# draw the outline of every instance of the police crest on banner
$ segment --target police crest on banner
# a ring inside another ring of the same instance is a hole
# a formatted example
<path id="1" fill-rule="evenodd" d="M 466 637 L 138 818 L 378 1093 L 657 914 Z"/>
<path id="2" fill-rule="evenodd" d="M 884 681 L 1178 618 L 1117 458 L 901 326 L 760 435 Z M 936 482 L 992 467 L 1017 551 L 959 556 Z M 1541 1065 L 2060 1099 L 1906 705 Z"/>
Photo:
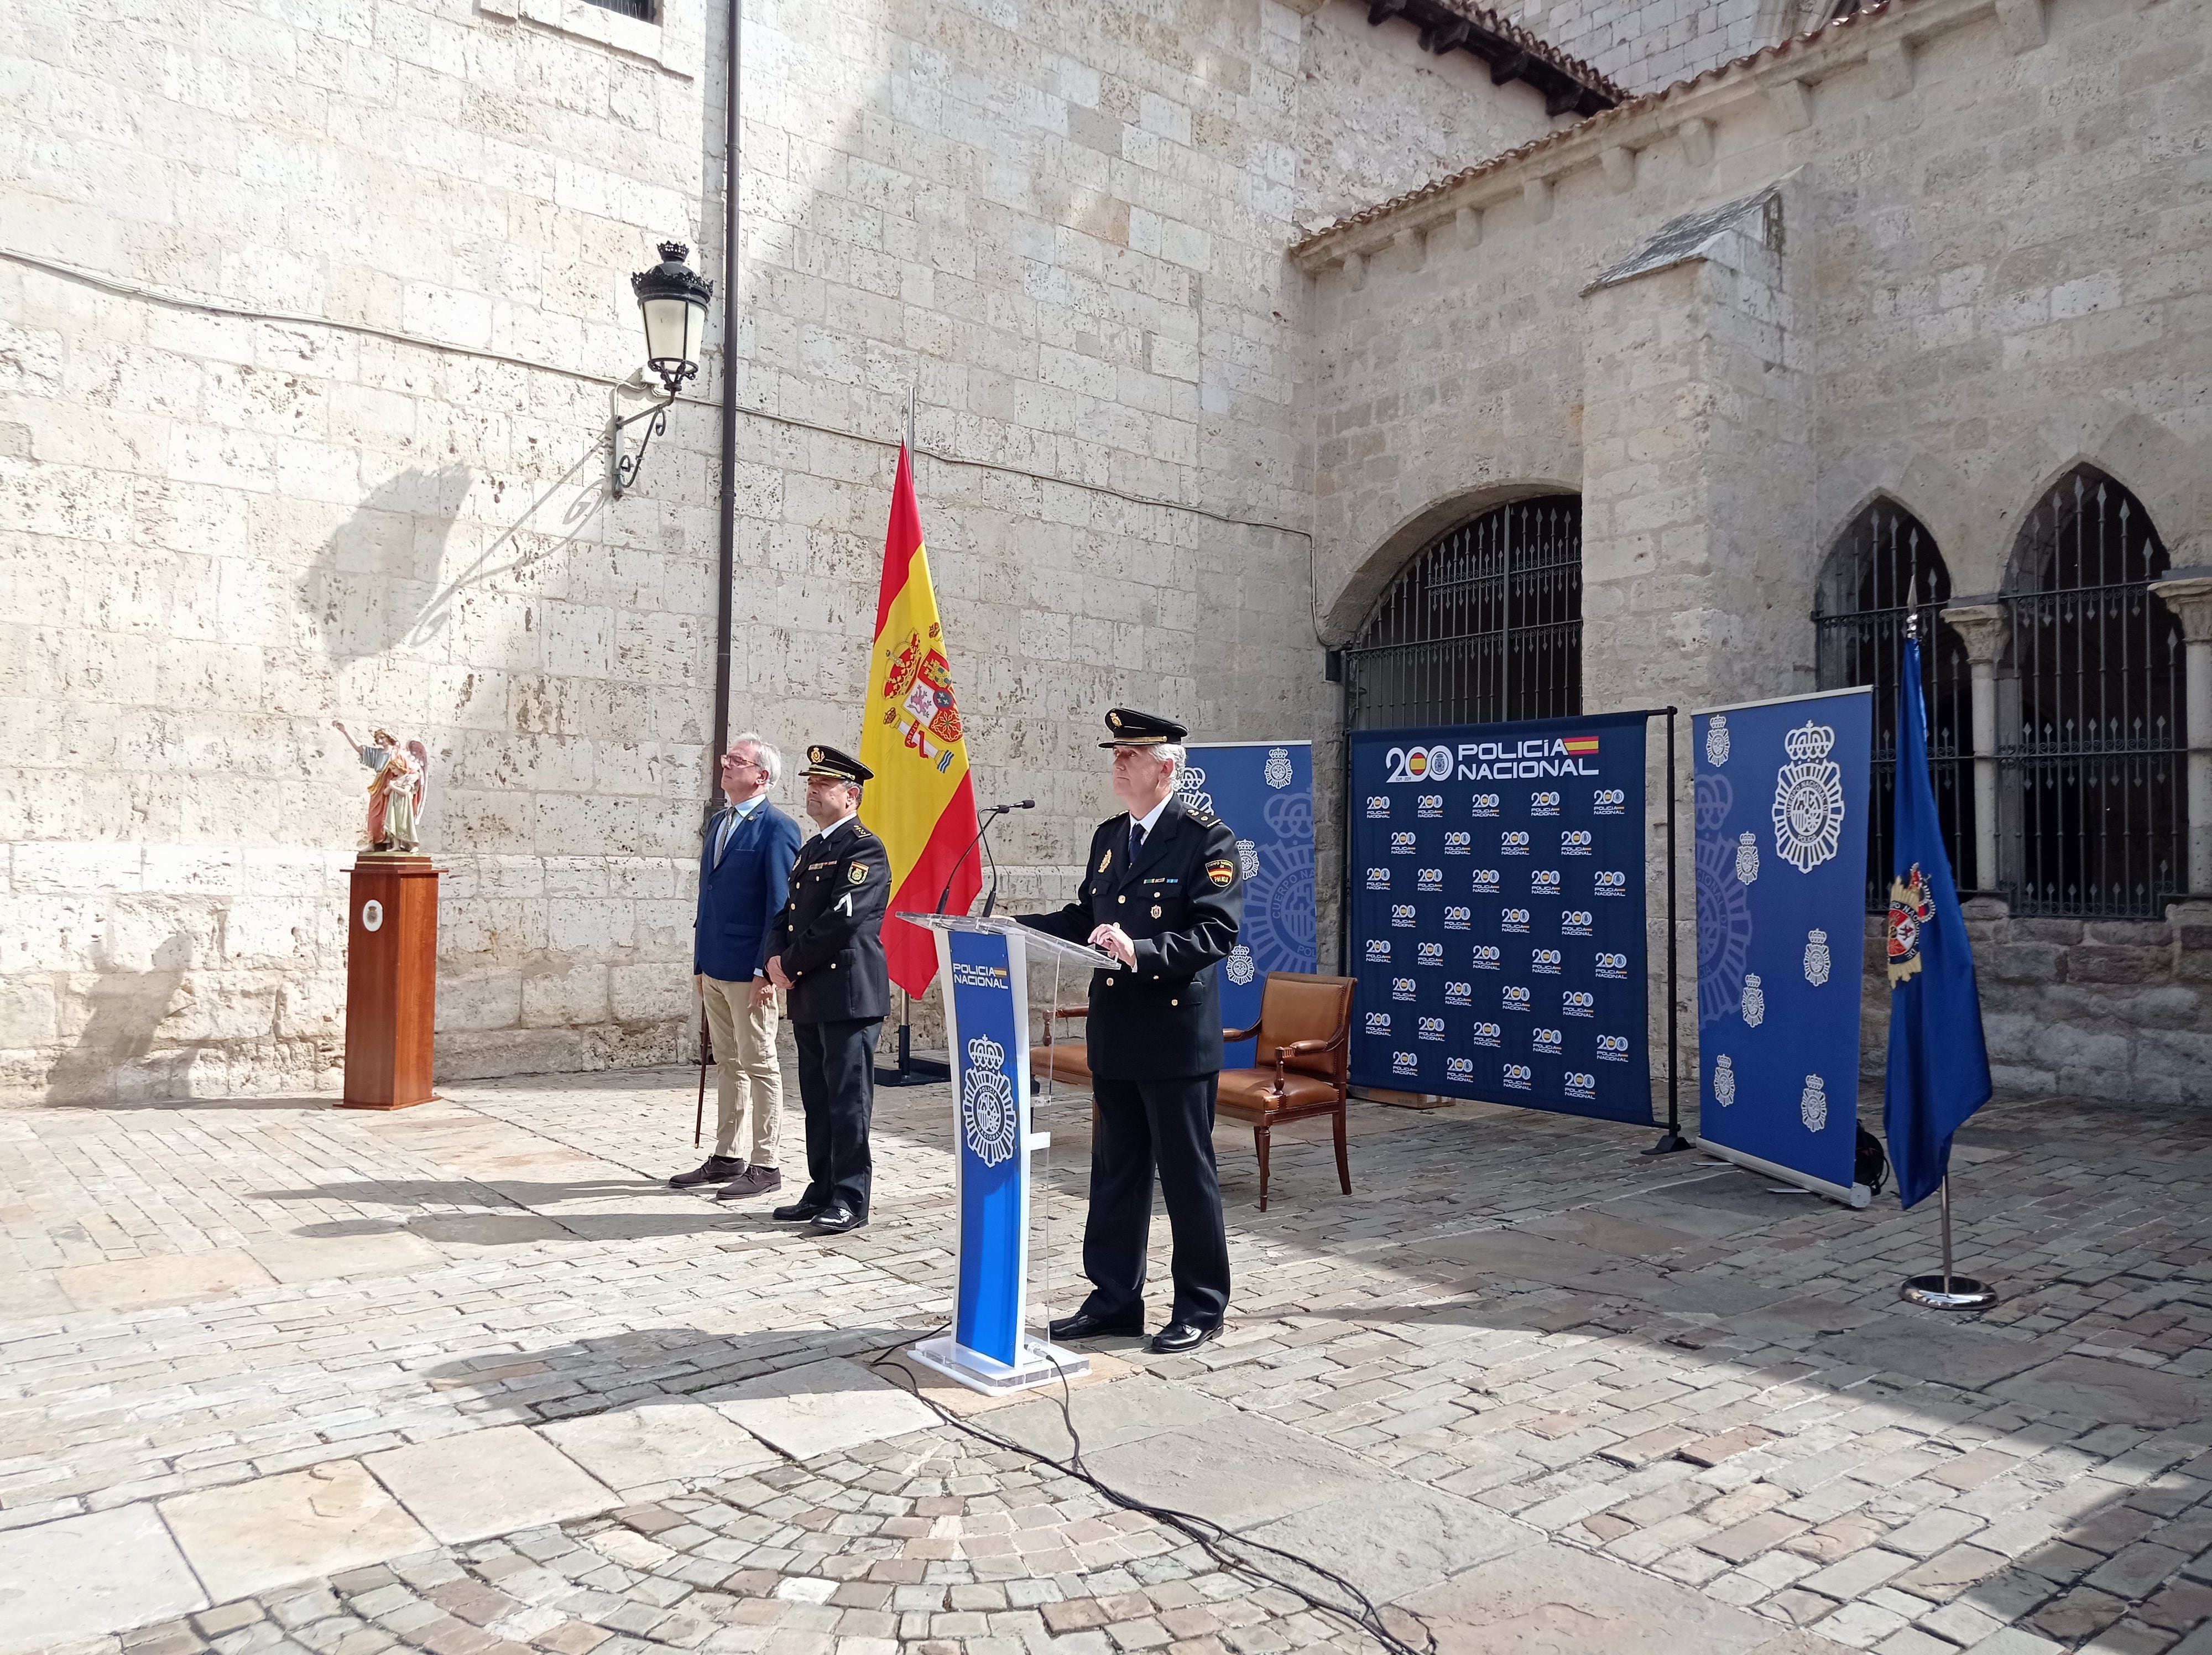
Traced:
<path id="1" fill-rule="evenodd" d="M 1238 943 L 1220 966 L 1218 987 L 1224 1027 L 1256 1025 L 1267 975 L 1274 971 L 1315 971 L 1318 936 L 1314 832 L 1312 750 L 1309 741 L 1245 743 L 1188 745 L 1189 770 L 1196 774 L 1212 812 L 1230 827 L 1236 838 L 1236 868 L 1244 882 L 1244 915 Z M 1237 1068 L 1253 1062 L 1249 1042 L 1228 1048 L 1226 1065 Z"/>

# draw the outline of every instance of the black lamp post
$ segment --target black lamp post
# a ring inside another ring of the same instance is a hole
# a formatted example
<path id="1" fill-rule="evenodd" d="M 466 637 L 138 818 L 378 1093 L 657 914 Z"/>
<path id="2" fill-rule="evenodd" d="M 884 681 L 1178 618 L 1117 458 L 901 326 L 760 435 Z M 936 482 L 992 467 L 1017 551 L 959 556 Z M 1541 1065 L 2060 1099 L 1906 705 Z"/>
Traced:
<path id="1" fill-rule="evenodd" d="M 708 307 L 714 294 L 714 283 L 700 277 L 688 264 L 689 247 L 673 241 L 659 245 L 663 262 L 631 277 L 646 332 L 647 367 L 660 378 L 667 396 L 662 402 L 627 419 L 613 419 L 610 434 L 611 492 L 618 500 L 635 482 L 650 440 L 665 430 L 665 413 L 686 380 L 696 376 Z M 628 426 L 645 420 L 652 421 L 634 453 L 623 455 L 620 432 Z"/>

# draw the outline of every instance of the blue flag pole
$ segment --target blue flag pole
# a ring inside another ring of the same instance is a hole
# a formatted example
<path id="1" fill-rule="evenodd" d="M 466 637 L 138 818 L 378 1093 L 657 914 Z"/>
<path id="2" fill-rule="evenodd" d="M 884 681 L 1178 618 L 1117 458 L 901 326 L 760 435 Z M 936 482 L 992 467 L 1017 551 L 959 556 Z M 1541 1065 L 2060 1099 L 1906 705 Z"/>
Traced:
<path id="1" fill-rule="evenodd" d="M 1909 1208 L 1930 1194 L 1940 1195 L 1942 1269 L 1905 1282 L 1901 1295 L 1909 1302 L 1949 1311 L 1978 1311 L 1996 1303 L 1996 1294 L 1980 1281 L 1954 1273 L 1948 1162 L 1954 1133 L 1992 1093 L 1971 948 L 1941 829 L 1929 770 L 1917 607 L 1909 587 L 1898 705 L 1893 874 L 1887 927 L 1887 956 L 1893 999 L 1885 1086 L 1885 1128 L 1902 1206 Z"/>

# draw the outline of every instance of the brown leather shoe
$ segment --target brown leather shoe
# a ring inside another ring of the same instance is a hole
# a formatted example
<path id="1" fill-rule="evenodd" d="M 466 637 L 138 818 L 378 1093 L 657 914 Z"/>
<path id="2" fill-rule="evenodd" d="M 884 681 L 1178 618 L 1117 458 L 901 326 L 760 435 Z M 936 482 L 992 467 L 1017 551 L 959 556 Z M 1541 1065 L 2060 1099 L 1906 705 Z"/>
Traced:
<path id="1" fill-rule="evenodd" d="M 667 1181 L 669 1187 L 678 1189 L 690 1189 L 710 1183 L 718 1183 L 738 1177 L 746 1171 L 746 1163 L 741 1159 L 710 1155 L 701 1165 L 689 1171 L 677 1174 Z"/>
<path id="2" fill-rule="evenodd" d="M 717 1192 L 716 1201 L 736 1201 L 773 1192 L 781 1190 L 782 1183 L 779 1169 L 755 1165 L 750 1166 L 738 1177 Z"/>

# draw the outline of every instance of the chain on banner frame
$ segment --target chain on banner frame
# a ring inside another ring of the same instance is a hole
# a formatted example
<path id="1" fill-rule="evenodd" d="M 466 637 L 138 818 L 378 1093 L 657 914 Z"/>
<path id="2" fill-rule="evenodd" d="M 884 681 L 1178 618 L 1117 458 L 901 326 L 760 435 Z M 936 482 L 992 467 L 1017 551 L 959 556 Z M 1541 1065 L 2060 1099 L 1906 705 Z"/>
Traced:
<path id="1" fill-rule="evenodd" d="M 1679 806 L 1677 727 L 1680 709 L 1672 705 L 1578 715 L 1564 720 L 1502 721 L 1505 723 L 1568 723 L 1583 721 L 1644 719 L 1645 764 L 1650 765 L 1650 720 L 1665 718 L 1665 904 L 1667 1018 L 1666 1111 L 1662 1129 L 1661 1138 L 1643 1154 L 1677 1153 L 1695 1146 L 1682 1132 L 1680 1109 L 1680 1035 Z M 1342 861 L 1340 889 L 1338 965 L 1340 975 L 1352 975 L 1352 897 L 1357 816 L 1352 757 L 1353 738 L 1387 735 L 1386 730 L 1346 730 L 1344 739 L 1340 829 Z M 1650 816 L 1646 801 L 1644 858 L 1648 868 Z M 1496 725 L 1456 724 L 1449 727 L 1480 731 Z M 1359 1088 L 1364 1092 L 1374 1091 L 1371 1082 Z"/>

